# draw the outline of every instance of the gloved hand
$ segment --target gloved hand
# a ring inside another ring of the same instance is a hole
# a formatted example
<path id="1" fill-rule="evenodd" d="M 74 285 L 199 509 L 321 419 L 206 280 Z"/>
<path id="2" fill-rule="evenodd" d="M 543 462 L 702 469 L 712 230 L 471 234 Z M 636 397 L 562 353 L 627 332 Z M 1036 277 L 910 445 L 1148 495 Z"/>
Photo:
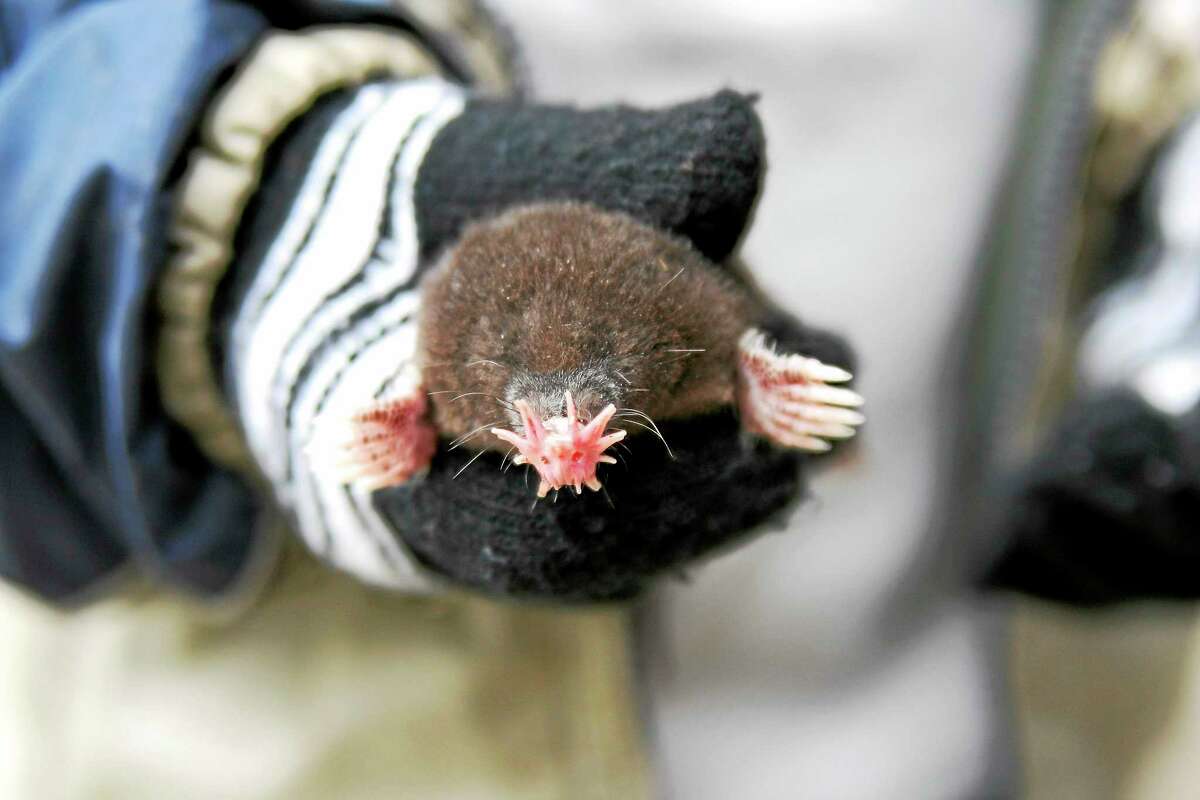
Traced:
<path id="1" fill-rule="evenodd" d="M 673 572 L 774 517 L 804 492 L 803 456 L 749 439 L 731 412 L 660 426 L 671 450 L 646 446 L 606 473 L 604 493 L 535 504 L 523 470 L 501 471 L 500 456 L 487 452 L 459 476 L 475 454 L 440 443 L 428 473 L 401 486 L 375 491 L 374 506 L 406 548 L 430 572 L 489 593 L 568 600 L 606 600 L 634 596 L 656 575 Z M 624 213 L 690 240 L 706 257 L 737 272 L 732 254 L 750 218 L 760 185 L 763 165 L 763 136 L 750 99 L 729 91 L 656 112 L 618 106 L 590 111 L 509 101 L 473 100 L 434 137 L 418 169 L 414 197 L 421 258 L 418 271 L 428 267 L 468 224 L 529 202 L 573 199 Z M 252 279 L 264 240 L 269 239 L 336 107 L 314 112 L 289 135 L 246 218 L 251 236 L 234 270 L 243 285 Z M 839 339 L 807 328 L 780 311 L 762 325 L 784 347 L 852 368 L 849 353 Z M 230 326 L 240 300 L 236 290 L 226 302 Z"/>
<path id="2" fill-rule="evenodd" d="M 1046 430 L 1035 451 L 1005 480 L 1006 502 L 998 504 L 995 529 L 1003 541 L 983 574 L 987 584 L 1073 604 L 1098 605 L 1149 597 L 1194 598 L 1200 595 L 1197 567 L 1200 562 L 1200 365 L 1200 317 L 1195 308 L 1200 269 L 1195 256 L 1200 240 L 1195 224 L 1195 199 L 1200 188 L 1200 122 L 1194 119 L 1182 127 L 1169 147 L 1162 147 L 1140 185 L 1137 203 L 1126 202 L 1114 220 L 1121 234 L 1097 262 L 1086 299 L 1064 330 L 1082 329 L 1078 348 L 1059 370 L 1067 402 L 1040 422 Z"/>

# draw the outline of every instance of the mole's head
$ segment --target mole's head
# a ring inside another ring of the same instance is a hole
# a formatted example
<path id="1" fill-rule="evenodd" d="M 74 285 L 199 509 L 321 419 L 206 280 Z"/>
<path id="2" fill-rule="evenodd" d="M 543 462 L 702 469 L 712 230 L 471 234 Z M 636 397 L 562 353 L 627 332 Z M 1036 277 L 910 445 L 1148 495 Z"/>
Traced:
<path id="1" fill-rule="evenodd" d="M 610 447 L 639 429 L 656 430 L 651 417 L 668 418 L 732 400 L 733 353 L 740 316 L 737 297 L 690 246 L 622 215 L 568 203 L 527 207 L 470 228 L 424 280 L 420 332 L 424 382 L 432 397 L 434 420 L 441 434 L 480 449 L 512 450 L 515 463 L 530 465 L 540 475 L 539 495 L 562 487 L 600 489 L 596 466 L 615 461 Z"/>

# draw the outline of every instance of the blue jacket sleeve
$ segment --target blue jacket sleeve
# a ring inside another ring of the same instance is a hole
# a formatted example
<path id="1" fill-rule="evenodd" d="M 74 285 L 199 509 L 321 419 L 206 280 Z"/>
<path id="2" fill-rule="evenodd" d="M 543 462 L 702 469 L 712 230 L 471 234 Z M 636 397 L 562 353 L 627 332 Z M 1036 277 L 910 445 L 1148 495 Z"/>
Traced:
<path id="1" fill-rule="evenodd" d="M 102 3 L 7 0 L 0 8 L 0 319 L 0 574 L 47 598 L 62 602 L 77 600 L 127 564 L 198 594 L 217 594 L 234 582 L 251 549 L 251 498 L 235 477 L 214 470 L 193 451 L 187 437 L 169 426 L 159 408 L 150 367 L 148 298 L 163 251 L 164 187 L 196 119 L 219 78 L 251 45 L 267 24 L 259 13 L 239 5 L 188 0 L 116 0 Z"/>

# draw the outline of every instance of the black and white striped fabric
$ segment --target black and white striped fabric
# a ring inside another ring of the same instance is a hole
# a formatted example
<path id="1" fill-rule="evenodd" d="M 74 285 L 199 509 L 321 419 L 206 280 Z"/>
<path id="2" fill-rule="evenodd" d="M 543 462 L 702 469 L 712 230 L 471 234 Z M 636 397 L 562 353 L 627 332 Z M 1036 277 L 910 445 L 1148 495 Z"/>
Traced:
<path id="1" fill-rule="evenodd" d="M 413 193 L 418 170 L 434 136 L 464 109 L 462 89 L 435 78 L 415 81 L 371 84 L 360 88 L 336 117 L 322 139 L 288 212 L 237 310 L 233 326 L 231 358 L 234 397 L 251 450 L 307 545 L 326 561 L 373 584 L 409 591 L 427 591 L 430 585 L 372 505 L 369 491 L 320 478 L 321 465 L 310 462 L 305 450 L 317 419 L 347 417 L 375 398 L 387 396 L 420 379 L 415 365 L 418 255 Z"/>

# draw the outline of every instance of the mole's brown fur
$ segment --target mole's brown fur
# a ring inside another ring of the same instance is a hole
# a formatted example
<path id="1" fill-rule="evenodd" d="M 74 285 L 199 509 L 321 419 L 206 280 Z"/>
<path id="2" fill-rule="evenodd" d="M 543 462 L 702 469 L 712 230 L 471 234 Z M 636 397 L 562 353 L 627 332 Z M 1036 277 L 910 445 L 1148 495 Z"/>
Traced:
<path id="1" fill-rule="evenodd" d="M 685 242 L 622 215 L 579 204 L 556 203 L 526 207 L 470 228 L 425 279 L 419 336 L 424 386 L 431 393 L 434 422 L 444 437 L 461 436 L 514 420 L 506 405 L 523 398 L 546 416 L 559 413 L 564 390 L 570 390 L 584 418 L 595 415 L 608 403 L 641 411 L 658 421 L 701 414 L 735 402 L 738 337 L 754 320 L 756 306 L 749 293 Z M 472 446 L 499 449 L 507 446 L 491 435 L 474 437 Z"/>

